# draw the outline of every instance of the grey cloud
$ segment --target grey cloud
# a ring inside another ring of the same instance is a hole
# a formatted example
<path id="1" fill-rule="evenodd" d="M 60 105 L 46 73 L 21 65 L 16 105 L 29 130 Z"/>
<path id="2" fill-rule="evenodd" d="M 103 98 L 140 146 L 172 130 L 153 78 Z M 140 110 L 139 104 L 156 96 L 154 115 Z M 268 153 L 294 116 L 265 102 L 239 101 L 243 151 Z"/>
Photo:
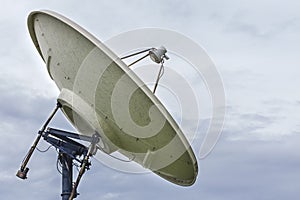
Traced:
<path id="1" fill-rule="evenodd" d="M 250 122 L 253 121 L 259 121 L 259 122 L 268 124 L 273 122 L 274 120 L 269 117 L 259 114 L 255 113 L 250 113 L 246 114 L 242 114 L 239 116 L 240 118 Z"/>
<path id="2" fill-rule="evenodd" d="M 236 33 L 240 33 L 245 34 L 251 37 L 256 38 L 268 39 L 269 40 L 272 38 L 288 32 L 289 31 L 294 29 L 297 21 L 299 21 L 293 18 L 292 18 L 280 23 L 275 25 L 270 25 L 266 27 L 258 27 L 255 23 L 244 21 L 243 22 L 239 16 L 235 16 L 233 20 L 226 25 L 224 29 L 227 32 Z M 272 24 L 272 22 L 269 23 Z"/>
<path id="3" fill-rule="evenodd" d="M 0 146 L 0 191 L 2 199 L 58 199 L 60 192 L 60 177 L 55 167 L 56 153 L 52 148 L 45 154 L 35 153 L 30 165 L 29 180 L 21 181 L 15 177 L 15 173 L 38 130 L 54 106 L 57 92 L 50 88 L 51 84 L 45 68 L 31 42 L 26 27 L 26 18 L 31 10 L 51 9 L 69 17 L 99 37 L 102 41 L 120 32 L 140 27 L 161 27 L 175 30 L 188 35 L 198 42 L 203 44 L 217 64 L 225 83 L 228 101 L 228 116 L 223 135 L 210 156 L 200 162 L 200 175 L 195 185 L 188 188 L 182 188 L 171 184 L 152 174 L 139 175 L 125 174 L 105 167 L 94 160 L 91 170 L 87 172 L 79 189 L 80 195 L 77 199 L 97 199 L 101 198 L 122 199 L 216 199 L 297 199 L 300 193 L 299 150 L 299 124 L 297 115 L 299 104 L 299 99 L 296 79 L 298 72 L 298 58 L 297 43 L 299 36 L 299 12 L 297 7 L 298 1 L 281 2 L 267 1 L 252 1 L 248 5 L 235 1 L 187 1 L 182 4 L 178 1 L 164 1 L 153 5 L 146 1 L 119 1 L 115 2 L 91 1 L 85 4 L 71 1 L 62 1 L 41 2 L 32 1 L 16 3 L 8 0 L 3 0 L 1 8 L 0 33 L 1 37 L 0 62 L 0 131 L 1 135 Z M 264 127 L 278 125 L 268 130 L 276 135 L 276 129 L 283 129 L 288 135 L 276 140 L 269 139 L 263 141 L 256 138 L 246 138 L 248 133 L 259 133 Z M 61 128 L 72 129 L 60 113 L 54 120 L 52 125 Z M 231 140 L 231 136 L 238 136 L 242 134 L 246 136 L 245 140 Z M 202 121 L 200 132 L 206 128 L 208 121 Z M 282 121 L 283 118 L 291 129 L 287 129 Z M 42 141 L 41 148 L 48 146 Z M 292 95 L 285 91 L 291 90 Z M 286 74 L 295 76 L 282 76 Z"/>
<path id="4" fill-rule="evenodd" d="M 286 138 L 279 142 L 259 142 L 255 141 L 249 142 L 244 142 L 238 141 L 234 142 L 230 142 L 223 140 L 218 144 L 213 155 L 215 155 L 203 161 L 202 170 L 212 169 L 214 176 L 209 175 L 209 171 L 207 175 L 203 174 L 204 178 L 203 182 L 208 183 L 212 189 L 208 191 L 213 198 L 216 193 L 219 198 L 216 199 L 239 199 L 243 197 L 243 199 L 251 199 L 255 198 L 262 199 L 276 199 L 287 198 L 287 196 L 292 199 L 299 195 L 298 189 L 300 185 L 295 185 L 295 181 L 300 175 L 299 171 L 297 167 L 299 164 L 299 155 L 296 153 L 299 148 L 296 142 L 289 140 L 292 138 Z M 293 136 L 295 141 L 300 136 Z"/>

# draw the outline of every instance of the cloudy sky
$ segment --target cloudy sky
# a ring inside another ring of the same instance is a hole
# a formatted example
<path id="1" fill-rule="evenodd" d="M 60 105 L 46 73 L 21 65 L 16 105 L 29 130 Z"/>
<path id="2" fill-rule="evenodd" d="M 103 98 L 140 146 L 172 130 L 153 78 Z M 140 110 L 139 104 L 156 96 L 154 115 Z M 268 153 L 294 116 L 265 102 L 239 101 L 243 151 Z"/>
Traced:
<path id="1" fill-rule="evenodd" d="M 16 178 L 15 174 L 26 152 L 30 146 L 38 130 L 54 106 L 58 91 L 55 85 L 48 76 L 44 65 L 33 45 L 27 30 L 26 22 L 28 14 L 33 10 L 48 9 L 61 13 L 81 25 L 101 40 L 105 41 L 122 32 L 139 28 L 154 27 L 172 30 L 184 34 L 202 46 L 214 61 L 223 80 L 226 97 L 226 107 L 227 113 L 223 133 L 213 152 L 205 159 L 199 160 L 200 172 L 197 182 L 191 187 L 184 188 L 171 184 L 151 173 L 140 175 L 124 173 L 109 168 L 94 160 L 92 170 L 87 172 L 79 188 L 79 199 L 181 199 L 212 199 L 216 200 L 231 199 L 297 199 L 300 194 L 300 78 L 300 61 L 299 57 L 300 31 L 300 2 L 295 0 L 278 1 L 264 0 L 240 1 L 236 0 L 220 1 L 181 1 L 177 0 L 155 1 L 89 1 L 85 3 L 78 1 L 24 1 L 2 0 L 0 8 L 0 90 L 1 94 L 0 103 L 0 193 L 1 199 L 11 200 L 16 199 L 59 199 L 60 189 L 60 177 L 55 167 L 56 153 L 52 148 L 45 154 L 36 152 L 30 164 L 29 180 L 23 181 Z M 72 129 L 60 113 L 53 122 L 57 127 Z M 47 144 L 41 144 L 40 148 L 46 148 Z M 200 151 L 195 144 L 195 152 Z"/>

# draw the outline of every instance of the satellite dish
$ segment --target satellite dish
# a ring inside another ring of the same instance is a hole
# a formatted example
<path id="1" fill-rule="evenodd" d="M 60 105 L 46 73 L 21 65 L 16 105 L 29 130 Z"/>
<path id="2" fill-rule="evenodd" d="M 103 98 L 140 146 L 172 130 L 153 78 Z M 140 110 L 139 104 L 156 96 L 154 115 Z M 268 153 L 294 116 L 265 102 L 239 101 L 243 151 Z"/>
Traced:
<path id="1" fill-rule="evenodd" d="M 33 42 L 46 65 L 49 75 L 59 89 L 58 105 L 54 113 L 60 108 L 70 122 L 75 126 L 79 133 L 94 145 L 92 151 L 97 148 L 108 154 L 117 151 L 170 182 L 183 186 L 190 186 L 195 182 L 198 171 L 197 161 L 190 145 L 183 133 L 175 121 L 155 95 L 125 63 L 107 47 L 88 32 L 70 20 L 52 11 L 35 11 L 28 16 L 28 28 Z M 163 59 L 169 59 L 166 55 L 167 50 L 163 47 L 157 49 L 151 48 L 148 54 L 155 63 L 163 63 Z M 49 129 L 45 132 L 47 126 L 54 114 L 53 113 L 40 132 L 52 134 L 61 138 L 72 135 L 67 132 Z M 16 176 L 25 178 L 28 171 L 26 167 L 27 158 Z"/>

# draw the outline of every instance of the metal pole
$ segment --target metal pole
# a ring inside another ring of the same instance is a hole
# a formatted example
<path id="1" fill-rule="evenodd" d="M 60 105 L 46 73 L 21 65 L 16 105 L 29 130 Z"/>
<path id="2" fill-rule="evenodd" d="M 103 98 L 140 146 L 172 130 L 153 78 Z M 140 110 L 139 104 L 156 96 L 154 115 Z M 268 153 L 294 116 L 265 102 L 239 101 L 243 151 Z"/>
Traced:
<path id="1" fill-rule="evenodd" d="M 71 194 L 72 190 L 73 171 L 73 164 L 72 166 L 73 161 L 71 157 L 68 155 L 60 151 L 59 155 L 59 159 L 61 163 L 62 167 L 62 192 L 61 197 L 62 195 L 62 200 L 68 200 Z"/>
<path id="2" fill-rule="evenodd" d="M 144 50 L 128 55 L 121 58 L 122 59 L 124 59 L 137 55 L 151 50 L 153 48 L 149 48 L 149 49 Z"/>
<path id="3" fill-rule="evenodd" d="M 128 65 L 129 68 L 131 66 L 142 60 L 148 56 L 149 56 L 149 53 L 147 54 L 135 61 Z"/>
<path id="4" fill-rule="evenodd" d="M 158 85 L 159 80 L 160 80 L 163 67 L 163 61 L 162 63 L 157 77 L 153 91 L 153 95 L 155 93 Z"/>
<path id="5" fill-rule="evenodd" d="M 56 106 L 56 107 L 47 120 L 40 131 L 39 132 L 37 137 L 30 149 L 25 158 L 21 166 L 16 175 L 17 176 L 22 179 L 26 179 L 27 177 L 27 173 L 29 169 L 27 168 L 26 167 L 35 149 L 41 138 L 43 133 L 54 116 L 58 110 L 61 106 L 62 105 L 58 102 Z"/>
<path id="6" fill-rule="evenodd" d="M 91 137 L 93 137 L 93 141 L 92 141 L 88 151 L 87 156 L 86 154 L 82 163 L 81 168 L 79 172 L 70 196 L 69 199 L 69 200 L 73 200 L 73 198 L 76 198 L 77 190 L 77 188 L 82 177 L 86 170 L 89 169 L 90 164 L 89 161 L 90 156 L 92 156 L 94 151 L 96 147 L 96 145 L 99 141 L 99 137 L 100 137 L 98 133 L 96 133 Z"/>

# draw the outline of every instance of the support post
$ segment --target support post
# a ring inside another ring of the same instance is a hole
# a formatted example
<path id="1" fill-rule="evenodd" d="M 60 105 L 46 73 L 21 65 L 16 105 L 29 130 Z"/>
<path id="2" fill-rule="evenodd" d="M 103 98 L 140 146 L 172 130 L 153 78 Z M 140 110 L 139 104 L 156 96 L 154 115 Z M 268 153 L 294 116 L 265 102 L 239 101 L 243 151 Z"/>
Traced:
<path id="1" fill-rule="evenodd" d="M 62 166 L 62 192 L 61 197 L 62 195 L 62 200 L 68 200 L 71 194 L 73 185 L 72 186 L 73 178 L 73 159 L 67 154 L 60 151 L 59 154 L 59 160 Z M 76 196 L 76 191 L 75 194 Z"/>

